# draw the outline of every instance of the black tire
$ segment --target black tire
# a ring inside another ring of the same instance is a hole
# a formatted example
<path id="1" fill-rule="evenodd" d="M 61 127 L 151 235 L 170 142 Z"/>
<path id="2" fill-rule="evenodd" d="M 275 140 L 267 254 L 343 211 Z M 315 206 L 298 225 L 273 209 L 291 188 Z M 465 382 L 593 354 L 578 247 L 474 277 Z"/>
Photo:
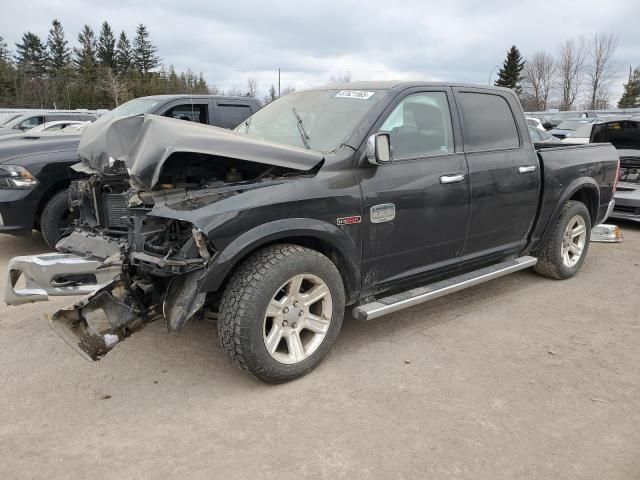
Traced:
<path id="1" fill-rule="evenodd" d="M 229 356 L 234 364 L 259 380 L 270 383 L 282 383 L 301 377 L 316 367 L 331 348 L 340 330 L 344 314 L 345 296 L 342 278 L 334 263 L 322 254 L 312 249 L 290 244 L 279 244 L 259 250 L 244 261 L 232 275 L 222 295 L 218 320 L 218 332 L 223 349 Z M 273 358 L 266 348 L 264 338 L 266 309 L 269 303 L 281 286 L 293 277 L 301 274 L 310 274 L 319 277 L 328 287 L 331 297 L 331 320 L 323 340 L 309 356 L 303 360 L 293 364 L 282 363 Z"/>
<path id="2" fill-rule="evenodd" d="M 557 279 L 567 279 L 573 277 L 580 269 L 586 257 L 590 243 L 591 225 L 591 218 L 588 210 L 584 204 L 580 202 L 571 200 L 567 202 L 564 206 L 559 217 L 548 238 L 537 253 L 538 262 L 534 268 L 535 272 L 546 277 Z M 586 236 L 580 257 L 575 265 L 569 267 L 563 263 L 562 254 L 565 231 L 570 221 L 579 215 L 583 220 L 586 227 Z"/>
<path id="3" fill-rule="evenodd" d="M 57 193 L 49 199 L 42 211 L 40 222 L 40 227 L 44 240 L 51 249 L 55 249 L 56 244 L 70 224 L 71 220 L 71 213 L 69 209 L 69 193 L 66 189 Z"/>

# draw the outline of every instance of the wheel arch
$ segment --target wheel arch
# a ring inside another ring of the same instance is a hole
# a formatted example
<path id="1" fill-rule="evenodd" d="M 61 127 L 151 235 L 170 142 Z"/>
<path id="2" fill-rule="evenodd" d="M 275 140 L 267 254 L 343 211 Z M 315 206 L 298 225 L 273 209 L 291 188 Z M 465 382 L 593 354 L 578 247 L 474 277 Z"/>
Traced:
<path id="1" fill-rule="evenodd" d="M 283 243 L 290 243 L 316 250 L 328 257 L 337 267 L 343 279 L 347 304 L 354 303 L 358 298 L 360 290 L 360 282 L 361 274 L 359 252 L 351 237 L 341 229 L 328 223 L 310 219 L 287 219 L 272 222 L 258 226 L 244 233 L 226 247 L 214 258 L 209 266 L 201 284 L 201 290 L 209 292 L 219 291 L 227 282 L 229 278 L 240 264 L 247 258 L 256 251 L 274 244 Z"/>
<path id="2" fill-rule="evenodd" d="M 579 201 L 585 204 L 590 214 L 592 227 L 597 224 L 600 199 L 600 188 L 597 182 L 593 178 L 587 177 L 581 177 L 571 182 L 564 191 L 560 197 L 546 226 L 538 245 L 543 245 L 546 241 L 551 233 L 561 213 L 564 206 L 568 201 L 573 200 Z"/>

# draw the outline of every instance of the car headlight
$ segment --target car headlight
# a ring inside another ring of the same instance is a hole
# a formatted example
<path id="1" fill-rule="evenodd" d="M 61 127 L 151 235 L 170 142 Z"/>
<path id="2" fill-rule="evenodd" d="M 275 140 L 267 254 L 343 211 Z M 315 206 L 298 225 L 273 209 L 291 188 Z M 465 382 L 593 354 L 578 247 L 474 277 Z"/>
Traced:
<path id="1" fill-rule="evenodd" d="M 0 189 L 5 189 L 28 188 L 35 185 L 39 182 L 30 171 L 23 167 L 10 165 L 0 165 Z"/>

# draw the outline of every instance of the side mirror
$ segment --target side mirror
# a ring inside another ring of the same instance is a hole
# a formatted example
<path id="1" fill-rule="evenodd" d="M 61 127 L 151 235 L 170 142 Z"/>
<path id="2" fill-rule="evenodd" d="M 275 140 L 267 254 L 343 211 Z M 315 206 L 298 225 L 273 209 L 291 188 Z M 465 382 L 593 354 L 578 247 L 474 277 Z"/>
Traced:
<path id="1" fill-rule="evenodd" d="M 368 137 L 367 146 L 367 158 L 370 164 L 379 165 L 387 164 L 391 162 L 391 155 L 390 136 L 386 133 L 377 133 Z"/>

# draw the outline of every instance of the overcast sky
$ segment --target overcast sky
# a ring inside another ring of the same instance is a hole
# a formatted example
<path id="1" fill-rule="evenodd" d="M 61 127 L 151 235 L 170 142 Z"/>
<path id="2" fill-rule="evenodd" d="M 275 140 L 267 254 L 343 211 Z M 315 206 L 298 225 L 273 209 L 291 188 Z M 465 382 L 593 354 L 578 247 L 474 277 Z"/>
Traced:
<path id="1" fill-rule="evenodd" d="M 262 0 L 228 1 L 160 0 L 146 1 L 31 0 L 1 9 L 0 34 L 12 47 L 24 31 L 31 30 L 45 39 L 52 19 L 59 18 L 69 39 L 74 41 L 85 22 L 98 31 L 102 21 L 107 20 L 118 34 L 123 29 L 132 38 L 137 23 L 146 23 L 164 64 L 203 73 L 208 83 L 224 89 L 245 86 L 247 77 L 256 77 L 262 94 L 277 80 L 277 69 L 282 68 L 282 85 L 300 88 L 326 83 L 330 76 L 349 71 L 354 80 L 383 79 L 413 79 L 461 81 L 486 84 L 494 67 L 502 62 L 508 48 L 515 43 L 526 57 L 537 50 L 555 51 L 558 43 L 565 39 L 591 35 L 597 31 L 614 31 L 621 40 L 615 57 L 620 67 L 618 78 L 611 86 L 612 98 L 620 95 L 628 66 L 640 64 L 640 33 L 637 0 L 619 0 L 614 3 L 601 0 L 532 1 L 528 2 L 493 0 L 402 1 Z"/>

